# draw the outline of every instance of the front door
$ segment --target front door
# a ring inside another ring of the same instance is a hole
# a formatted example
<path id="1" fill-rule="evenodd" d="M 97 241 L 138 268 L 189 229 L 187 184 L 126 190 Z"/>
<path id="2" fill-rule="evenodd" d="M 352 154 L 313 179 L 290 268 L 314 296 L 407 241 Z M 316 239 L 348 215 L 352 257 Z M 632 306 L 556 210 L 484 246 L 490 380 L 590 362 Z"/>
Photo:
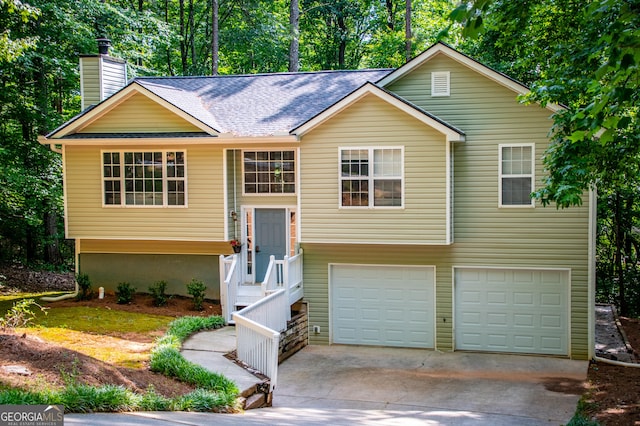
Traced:
<path id="1" fill-rule="evenodd" d="M 259 283 L 264 282 L 264 277 L 268 267 L 271 255 L 274 255 L 277 260 L 282 260 L 287 252 L 287 230 L 286 209 L 274 209 L 267 208 L 263 209 L 255 209 L 255 234 L 254 238 L 255 258 L 255 281 Z"/>

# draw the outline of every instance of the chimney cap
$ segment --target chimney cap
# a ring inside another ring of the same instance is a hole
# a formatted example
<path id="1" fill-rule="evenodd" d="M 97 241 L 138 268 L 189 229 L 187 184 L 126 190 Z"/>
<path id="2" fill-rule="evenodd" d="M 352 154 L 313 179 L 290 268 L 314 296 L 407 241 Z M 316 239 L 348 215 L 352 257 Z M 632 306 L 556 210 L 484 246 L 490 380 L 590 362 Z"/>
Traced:
<path id="1" fill-rule="evenodd" d="M 111 46 L 111 42 L 108 38 L 100 37 L 102 38 L 97 38 L 96 40 L 98 44 L 98 53 L 102 55 L 109 55 L 109 47 Z"/>

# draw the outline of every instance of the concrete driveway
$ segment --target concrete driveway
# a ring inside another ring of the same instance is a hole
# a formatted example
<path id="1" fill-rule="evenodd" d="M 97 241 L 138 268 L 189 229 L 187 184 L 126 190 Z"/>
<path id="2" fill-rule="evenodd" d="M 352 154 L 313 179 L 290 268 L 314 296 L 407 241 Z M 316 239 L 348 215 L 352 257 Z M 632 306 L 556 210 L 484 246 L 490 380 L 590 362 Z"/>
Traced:
<path id="1" fill-rule="evenodd" d="M 343 425 L 366 424 L 395 425 L 557 425 L 566 424 L 572 416 L 582 393 L 588 365 L 587 361 L 573 361 L 548 357 L 468 353 L 443 353 L 425 350 L 381 348 L 336 345 L 307 347 L 281 365 L 272 408 L 253 410 L 237 415 L 194 413 L 149 413 L 89 415 L 66 415 L 65 422 L 69 425 L 111 425 L 115 424 L 142 425 L 234 425 L 238 424 L 301 425 Z"/>

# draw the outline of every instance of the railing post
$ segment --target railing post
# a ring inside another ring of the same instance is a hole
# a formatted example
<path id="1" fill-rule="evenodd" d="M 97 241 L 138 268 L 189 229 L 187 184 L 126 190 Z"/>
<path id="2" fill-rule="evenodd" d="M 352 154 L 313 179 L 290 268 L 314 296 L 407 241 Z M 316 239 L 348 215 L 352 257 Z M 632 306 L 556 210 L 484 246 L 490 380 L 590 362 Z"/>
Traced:
<path id="1" fill-rule="evenodd" d="M 224 254 L 219 256 L 220 290 L 220 296 L 222 315 L 225 321 L 225 323 L 229 323 L 230 319 L 230 316 L 227 286 L 226 279 L 226 267 L 225 258 Z"/>
<path id="2" fill-rule="evenodd" d="M 290 286 L 291 286 L 289 270 L 290 260 L 289 256 L 284 256 L 283 269 L 283 285 L 285 290 L 286 300 L 286 320 L 289 321 L 291 320 L 290 295 Z"/>

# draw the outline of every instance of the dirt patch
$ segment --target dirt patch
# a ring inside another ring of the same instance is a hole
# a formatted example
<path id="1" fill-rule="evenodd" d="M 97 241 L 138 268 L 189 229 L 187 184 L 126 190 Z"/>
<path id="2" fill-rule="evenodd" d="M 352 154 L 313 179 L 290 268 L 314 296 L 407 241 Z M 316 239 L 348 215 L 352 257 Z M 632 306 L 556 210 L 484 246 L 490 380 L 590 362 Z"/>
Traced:
<path id="1" fill-rule="evenodd" d="M 221 315 L 221 306 L 217 301 L 205 300 L 201 311 L 194 310 L 193 301 L 191 298 L 182 296 L 171 296 L 168 300 L 166 306 L 155 306 L 153 302 L 153 298 L 150 294 L 142 293 L 136 293 L 132 302 L 128 304 L 118 304 L 115 294 L 111 293 L 106 293 L 103 299 L 99 299 L 97 296 L 85 301 L 78 301 L 71 299 L 55 302 L 49 302 L 44 305 L 48 307 L 64 307 L 77 306 L 98 307 L 113 310 L 118 310 L 132 312 L 176 317 L 188 315 L 191 316 L 200 316 Z"/>
<path id="2" fill-rule="evenodd" d="M 640 368 L 626 367 L 612 365 L 601 362 L 591 362 L 587 376 L 588 388 L 584 399 L 587 404 L 589 415 L 603 425 L 610 426 L 640 426 Z M 622 327 L 636 355 L 640 346 L 640 320 L 620 317 Z"/>
<path id="3" fill-rule="evenodd" d="M 136 392 L 142 392 L 153 386 L 156 392 L 167 397 L 172 397 L 191 392 L 194 387 L 152 372 L 147 367 L 138 369 L 119 367 L 66 348 L 50 343 L 27 333 L 22 335 L 9 332 L 0 332 L 0 385 L 33 390 L 42 389 L 49 385 L 62 386 L 70 380 L 75 382 L 98 386 L 106 384 L 122 385 Z M 194 311 L 192 299 L 180 296 L 172 296 L 165 307 L 154 307 L 151 295 L 145 294 L 136 294 L 132 303 L 121 305 L 116 303 L 116 295 L 107 293 L 104 299 L 95 298 L 85 301 L 68 300 L 42 303 L 48 307 L 83 306 L 176 317 L 188 315 L 208 316 L 221 313 L 220 305 L 214 301 L 206 300 L 201 311 Z M 8 294 L 18 292 L 71 291 L 75 290 L 74 275 L 43 271 L 32 271 L 18 266 L 0 267 L 0 294 Z M 148 342 L 148 336 L 142 336 L 135 333 L 119 333 L 118 338 L 123 339 L 121 344 L 139 347 L 141 342 Z"/>
<path id="4" fill-rule="evenodd" d="M 16 292 L 34 292 L 34 293 L 46 291 L 74 291 L 75 287 L 74 274 L 70 272 L 66 273 L 53 272 L 49 271 L 34 271 L 20 265 L 5 265 L 0 267 L 0 294 L 8 294 Z"/>
<path id="5" fill-rule="evenodd" d="M 168 397 L 178 396 L 192 391 L 194 387 L 152 372 L 147 369 L 134 369 L 117 367 L 75 351 L 69 350 L 56 345 L 50 344 L 36 337 L 9 333 L 0 335 L 0 383 L 13 387 L 36 390 L 50 385 L 61 387 L 70 381 L 97 386 L 108 384 L 121 385 L 137 392 L 143 392 L 151 386 L 159 393 Z"/>

